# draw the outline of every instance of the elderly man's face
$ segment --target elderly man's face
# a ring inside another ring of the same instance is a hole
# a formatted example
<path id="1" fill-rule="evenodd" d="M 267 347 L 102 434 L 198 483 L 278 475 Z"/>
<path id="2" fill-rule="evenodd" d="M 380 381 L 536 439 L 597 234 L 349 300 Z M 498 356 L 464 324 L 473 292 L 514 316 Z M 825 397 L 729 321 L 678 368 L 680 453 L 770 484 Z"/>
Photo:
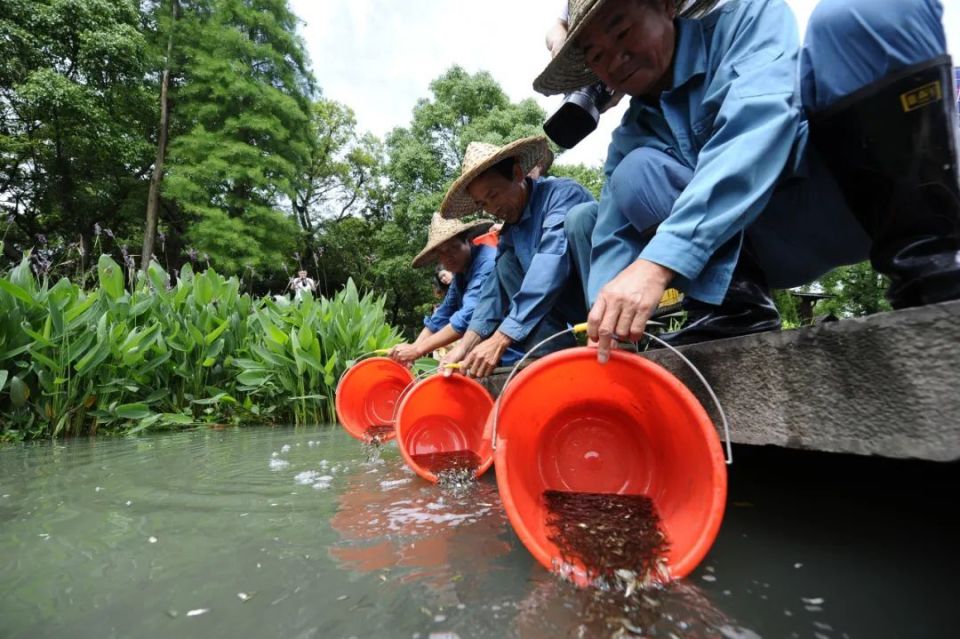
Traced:
<path id="1" fill-rule="evenodd" d="M 624 1 L 609 1 L 591 20 L 575 42 L 582 50 L 589 68 L 611 89 L 634 96 L 657 95 L 671 85 L 671 68 L 675 44 L 674 7 L 672 0 L 628 0 Z"/>
<path id="2" fill-rule="evenodd" d="M 526 197 L 525 178 L 519 164 L 514 164 L 513 180 L 508 180 L 495 171 L 488 171 L 475 178 L 466 189 L 468 193 L 482 209 L 507 223 L 516 223 L 520 218 L 526 204 Z"/>

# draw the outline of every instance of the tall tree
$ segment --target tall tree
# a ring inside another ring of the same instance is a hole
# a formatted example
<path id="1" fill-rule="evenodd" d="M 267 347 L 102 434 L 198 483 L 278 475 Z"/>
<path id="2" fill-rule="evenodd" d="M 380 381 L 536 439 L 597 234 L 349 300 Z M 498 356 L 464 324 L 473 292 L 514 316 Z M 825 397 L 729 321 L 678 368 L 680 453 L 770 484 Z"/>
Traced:
<path id="1" fill-rule="evenodd" d="M 160 86 L 160 118 L 157 139 L 157 150 L 148 193 L 143 246 L 141 253 L 141 269 L 146 271 L 153 256 L 157 227 L 160 189 L 163 173 L 169 129 L 169 90 L 171 70 L 173 62 L 173 49 L 176 25 L 179 9 L 179 0 L 170 0 L 170 20 L 167 30 L 167 43 Z"/>
<path id="2" fill-rule="evenodd" d="M 303 43 L 296 34 L 297 20 L 284 0 L 210 0 L 209 10 L 182 15 L 179 33 L 183 33 L 186 59 L 182 70 L 185 80 L 175 95 L 177 118 L 185 131 L 171 139 L 163 194 L 188 214 L 191 222 L 186 235 L 196 249 L 209 255 L 212 262 L 228 272 L 240 272 L 249 266 L 261 271 L 278 268 L 296 248 L 299 234 L 296 222 L 281 209 L 295 197 L 294 186 L 301 165 L 307 161 L 311 96 L 315 89 L 307 66 Z"/>
<path id="3" fill-rule="evenodd" d="M 296 219 L 311 239 L 324 220 L 339 221 L 352 212 L 365 213 L 367 205 L 378 191 L 382 172 L 382 144 L 376 137 L 369 134 L 359 136 L 356 130 L 356 120 L 352 109 L 335 101 L 320 98 L 312 106 L 308 143 L 308 157 L 298 176 L 292 206 Z"/>
<path id="4" fill-rule="evenodd" d="M 150 147 L 143 133 L 156 114 L 149 84 L 145 78 L 146 42 L 141 32 L 138 5 L 132 0 L 4 0 L 4 11 L 0 13 L 0 194 L 0 205 L 17 226 L 17 242 L 27 248 L 37 236 L 59 234 L 88 248 L 96 221 L 113 225 L 118 235 L 133 237 L 139 216 L 135 211 L 143 196 L 143 178 L 151 163 Z"/>

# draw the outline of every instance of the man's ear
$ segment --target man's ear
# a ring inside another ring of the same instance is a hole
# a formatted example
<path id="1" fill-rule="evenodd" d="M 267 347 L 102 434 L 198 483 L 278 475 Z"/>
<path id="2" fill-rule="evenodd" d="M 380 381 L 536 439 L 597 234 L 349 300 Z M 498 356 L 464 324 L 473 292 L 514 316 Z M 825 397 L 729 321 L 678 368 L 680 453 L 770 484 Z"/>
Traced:
<path id="1" fill-rule="evenodd" d="M 513 182 L 518 184 L 522 182 L 526 177 L 523 171 L 520 161 L 515 159 L 513 167 Z"/>

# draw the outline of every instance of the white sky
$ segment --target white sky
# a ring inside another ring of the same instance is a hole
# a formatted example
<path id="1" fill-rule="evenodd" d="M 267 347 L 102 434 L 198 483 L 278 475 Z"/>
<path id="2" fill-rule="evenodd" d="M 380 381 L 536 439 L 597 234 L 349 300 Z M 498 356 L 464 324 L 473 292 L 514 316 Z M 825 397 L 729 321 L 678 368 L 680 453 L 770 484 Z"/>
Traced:
<path id="1" fill-rule="evenodd" d="M 470 72 L 488 70 L 514 102 L 533 96 L 549 114 L 560 104 L 561 97 L 546 98 L 535 93 L 530 84 L 549 59 L 543 40 L 544 33 L 557 15 L 563 0 L 483 0 L 474 3 L 448 0 L 291 0 L 292 9 L 304 22 L 300 30 L 306 42 L 316 77 L 326 96 L 349 105 L 355 111 L 360 129 L 383 136 L 394 127 L 408 125 L 416 100 L 428 96 L 430 82 L 456 63 Z M 575 148 L 558 159 L 558 163 L 602 164 L 612 129 L 618 124 L 626 101 L 618 108 L 603 115 L 599 129 Z M 941 0 L 945 7 L 945 24 L 949 49 L 960 53 L 960 0 Z M 816 0 L 786 0 L 795 12 L 802 33 Z"/>

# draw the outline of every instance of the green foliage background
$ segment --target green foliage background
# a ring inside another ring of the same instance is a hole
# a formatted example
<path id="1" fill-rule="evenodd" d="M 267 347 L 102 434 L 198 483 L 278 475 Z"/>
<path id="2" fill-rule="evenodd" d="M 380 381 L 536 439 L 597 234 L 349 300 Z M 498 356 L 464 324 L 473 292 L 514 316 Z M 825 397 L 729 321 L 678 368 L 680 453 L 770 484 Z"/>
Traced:
<path id="1" fill-rule="evenodd" d="M 5 311 L 0 318 L 0 439 L 66 435 L 154 427 L 203 424 L 274 423 L 315 424 L 336 421 L 333 400 L 336 382 L 356 356 L 398 343 L 398 333 L 385 322 L 383 297 L 359 294 L 352 280 L 332 298 L 306 296 L 296 304 L 286 298 L 254 297 L 242 292 L 239 278 L 222 276 L 211 268 L 197 273 L 187 264 L 175 284 L 158 264 L 152 263 L 145 274 L 127 270 L 105 254 L 97 262 L 97 286 L 87 291 L 65 278 L 54 281 L 32 275 L 27 257 L 0 280 L 0 305 Z"/>

